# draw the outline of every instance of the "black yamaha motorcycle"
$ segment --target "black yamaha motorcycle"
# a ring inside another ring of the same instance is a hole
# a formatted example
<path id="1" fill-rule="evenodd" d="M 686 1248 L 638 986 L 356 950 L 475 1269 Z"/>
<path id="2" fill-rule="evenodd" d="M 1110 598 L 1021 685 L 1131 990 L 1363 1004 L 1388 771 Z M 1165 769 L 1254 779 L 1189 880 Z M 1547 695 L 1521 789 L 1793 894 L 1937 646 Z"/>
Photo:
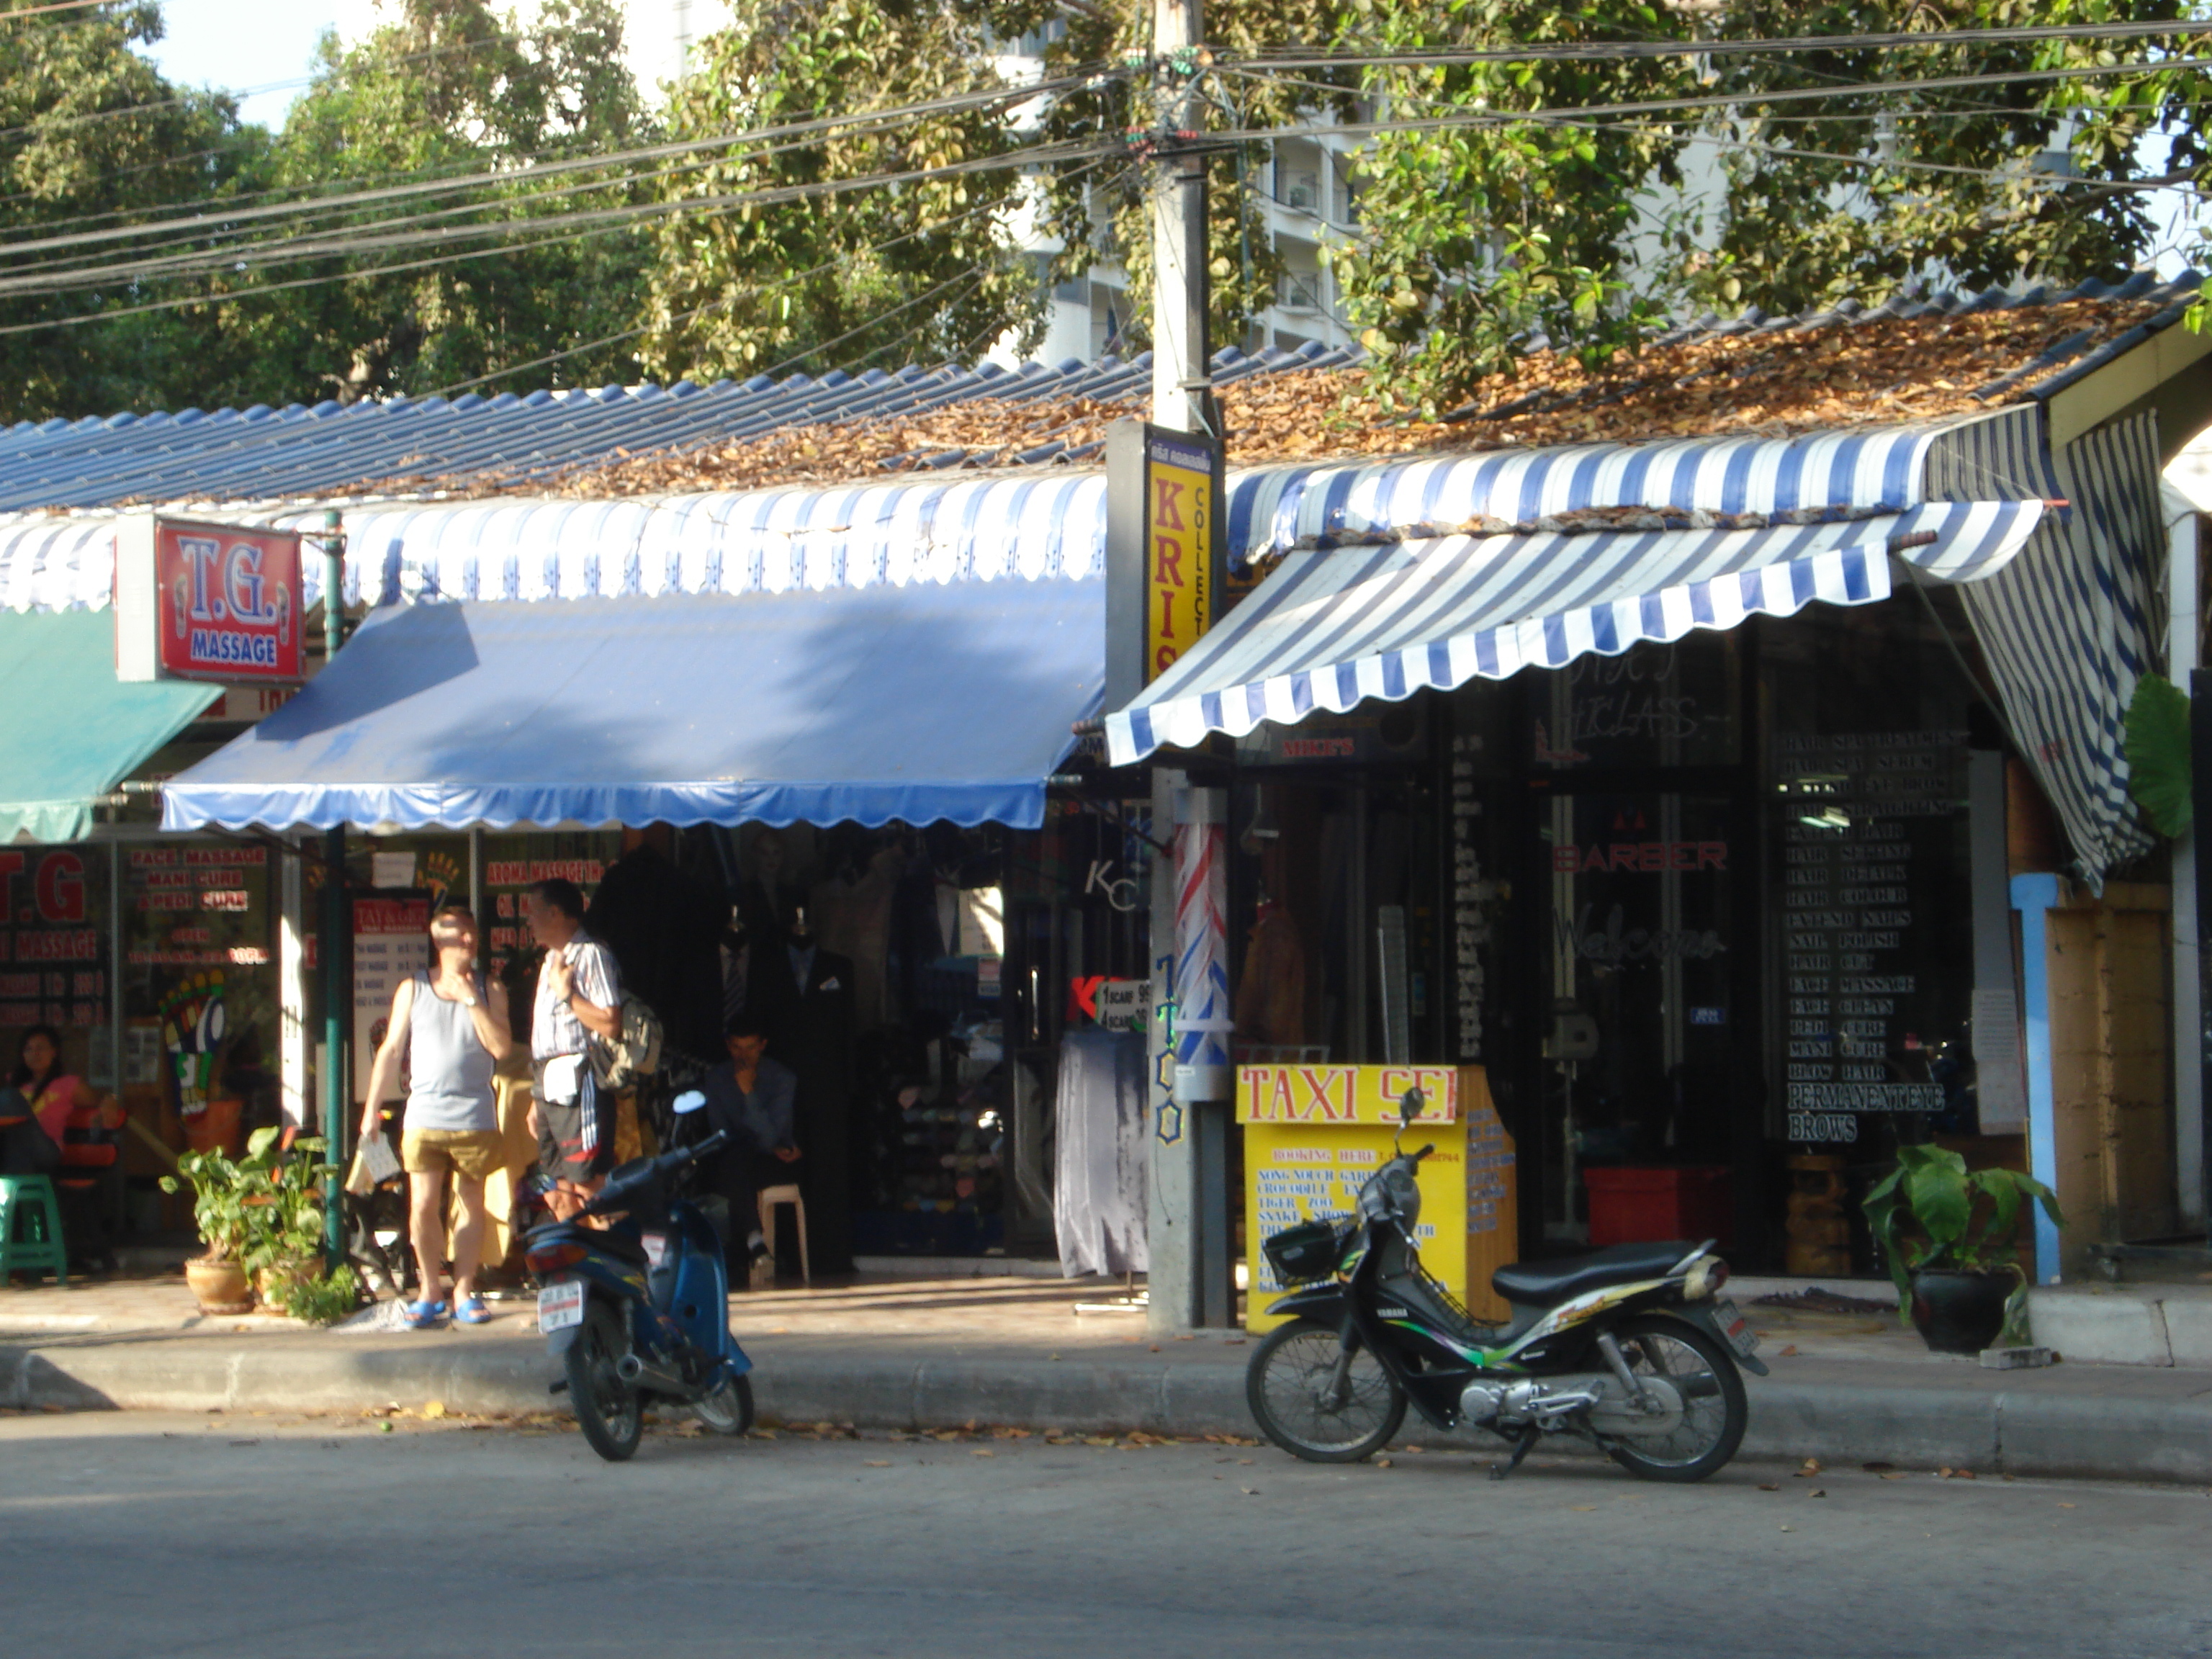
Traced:
<path id="1" fill-rule="evenodd" d="M 1491 1473 L 1504 1479 L 1545 1435 L 1569 1433 L 1590 1441 L 1638 1476 L 1665 1481 L 1700 1481 L 1731 1460 L 1744 1435 L 1748 1409 L 1739 1365 L 1764 1376 L 1755 1335 L 1731 1302 L 1715 1299 L 1729 1273 L 1709 1242 L 1627 1244 L 1562 1260 L 1504 1267 L 1492 1282 L 1514 1314 L 1505 1326 L 1480 1324 L 1420 1263 L 1413 1237 L 1421 1204 L 1414 1171 L 1433 1146 L 1407 1154 L 1394 1143 L 1394 1156 L 1361 1186 L 1358 1215 L 1319 1217 L 1267 1239 L 1262 1248 L 1289 1292 L 1267 1310 L 1290 1317 L 1255 1349 L 1247 1373 L 1248 1403 L 1263 1433 L 1278 1446 L 1306 1461 L 1340 1463 L 1364 1459 L 1392 1440 L 1410 1406 L 1439 1431 L 1480 1425 L 1511 1443 L 1511 1457 Z M 1424 1103 L 1416 1090 L 1401 1100 L 1399 1138 Z"/>

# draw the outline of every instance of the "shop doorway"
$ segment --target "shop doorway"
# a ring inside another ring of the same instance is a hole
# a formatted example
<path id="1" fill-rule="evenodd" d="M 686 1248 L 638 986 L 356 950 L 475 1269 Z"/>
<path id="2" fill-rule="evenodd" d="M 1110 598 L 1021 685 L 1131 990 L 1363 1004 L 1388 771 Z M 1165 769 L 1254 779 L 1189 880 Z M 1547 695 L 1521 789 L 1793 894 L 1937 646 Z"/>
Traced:
<path id="1" fill-rule="evenodd" d="M 1755 956 L 1739 877 L 1745 846 L 1733 797 L 1680 791 L 1551 790 L 1537 806 L 1534 868 L 1545 872 L 1537 1077 L 1541 1240 L 1558 1246 L 1590 1242 L 1594 1170 L 1719 1168 L 1731 1163 L 1737 1118 L 1736 1049 L 1755 1038 L 1754 1000 L 1739 994 L 1743 962 Z"/>

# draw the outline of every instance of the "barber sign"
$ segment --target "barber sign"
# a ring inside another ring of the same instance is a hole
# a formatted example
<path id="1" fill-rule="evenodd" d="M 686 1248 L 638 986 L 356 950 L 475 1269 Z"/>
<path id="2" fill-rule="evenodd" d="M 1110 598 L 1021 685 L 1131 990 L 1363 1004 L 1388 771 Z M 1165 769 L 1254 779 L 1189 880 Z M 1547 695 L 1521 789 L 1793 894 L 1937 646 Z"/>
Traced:
<path id="1" fill-rule="evenodd" d="M 298 683 L 301 676 L 302 603 L 301 539 L 297 532 L 132 515 L 118 526 L 114 595 L 118 678 L 127 682 L 166 679 L 208 680 L 234 684 Z"/>

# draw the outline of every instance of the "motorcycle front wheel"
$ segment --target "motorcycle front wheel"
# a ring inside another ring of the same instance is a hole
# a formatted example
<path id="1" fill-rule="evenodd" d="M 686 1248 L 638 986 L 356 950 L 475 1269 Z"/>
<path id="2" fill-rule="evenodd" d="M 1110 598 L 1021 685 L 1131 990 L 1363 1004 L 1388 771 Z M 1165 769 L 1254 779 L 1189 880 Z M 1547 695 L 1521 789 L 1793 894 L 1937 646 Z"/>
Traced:
<path id="1" fill-rule="evenodd" d="M 1739 1370 L 1724 1347 L 1703 1329 L 1668 1316 L 1648 1316 L 1625 1321 L 1614 1332 L 1632 1374 L 1664 1378 L 1680 1393 L 1683 1407 L 1681 1420 L 1663 1437 L 1616 1439 L 1607 1449 L 1614 1460 L 1642 1479 L 1679 1483 L 1701 1481 L 1730 1462 L 1740 1446 L 1747 1422 L 1747 1399 Z"/>
<path id="2" fill-rule="evenodd" d="M 1285 1324 L 1269 1334 L 1255 1352 L 1247 1370 L 1248 1405 L 1267 1439 L 1300 1459 L 1319 1462 L 1352 1462 L 1365 1458 L 1389 1443 L 1402 1423 L 1407 1403 L 1402 1389 L 1370 1350 L 1363 1348 L 1352 1356 L 1340 1389 L 1336 1382 L 1342 1352 L 1336 1330 L 1303 1318 Z"/>
<path id="3" fill-rule="evenodd" d="M 595 1452 L 608 1462 L 629 1459 L 635 1452 L 641 1435 L 643 1411 L 639 1393 L 618 1376 L 615 1365 L 629 1347 L 616 1313 L 595 1296 L 588 1304 L 582 1329 L 564 1356 L 568 1395 L 580 1430 Z"/>
<path id="4" fill-rule="evenodd" d="M 733 1437 L 745 1434 L 754 1420 L 754 1402 L 748 1376 L 726 1378 L 717 1390 L 695 1402 L 694 1410 L 702 1425 L 715 1433 Z"/>

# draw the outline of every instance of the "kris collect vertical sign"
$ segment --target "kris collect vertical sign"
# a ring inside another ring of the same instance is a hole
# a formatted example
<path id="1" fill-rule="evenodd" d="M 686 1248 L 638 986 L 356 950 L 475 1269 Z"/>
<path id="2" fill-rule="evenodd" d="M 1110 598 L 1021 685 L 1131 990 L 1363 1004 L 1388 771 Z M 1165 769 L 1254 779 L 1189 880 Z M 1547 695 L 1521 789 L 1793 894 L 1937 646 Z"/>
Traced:
<path id="1" fill-rule="evenodd" d="M 1218 440 L 1135 422 L 1121 422 L 1108 432 L 1108 652 L 1104 707 L 1119 709 L 1192 647 L 1220 613 L 1226 568 L 1226 539 L 1223 531 L 1223 450 Z"/>
<path id="2" fill-rule="evenodd" d="M 117 524 L 114 596 L 118 679 L 127 683 L 167 679 L 204 680 L 234 684 L 295 684 L 301 679 L 302 603 L 300 535 L 292 532 L 204 524 L 134 514 Z"/>

